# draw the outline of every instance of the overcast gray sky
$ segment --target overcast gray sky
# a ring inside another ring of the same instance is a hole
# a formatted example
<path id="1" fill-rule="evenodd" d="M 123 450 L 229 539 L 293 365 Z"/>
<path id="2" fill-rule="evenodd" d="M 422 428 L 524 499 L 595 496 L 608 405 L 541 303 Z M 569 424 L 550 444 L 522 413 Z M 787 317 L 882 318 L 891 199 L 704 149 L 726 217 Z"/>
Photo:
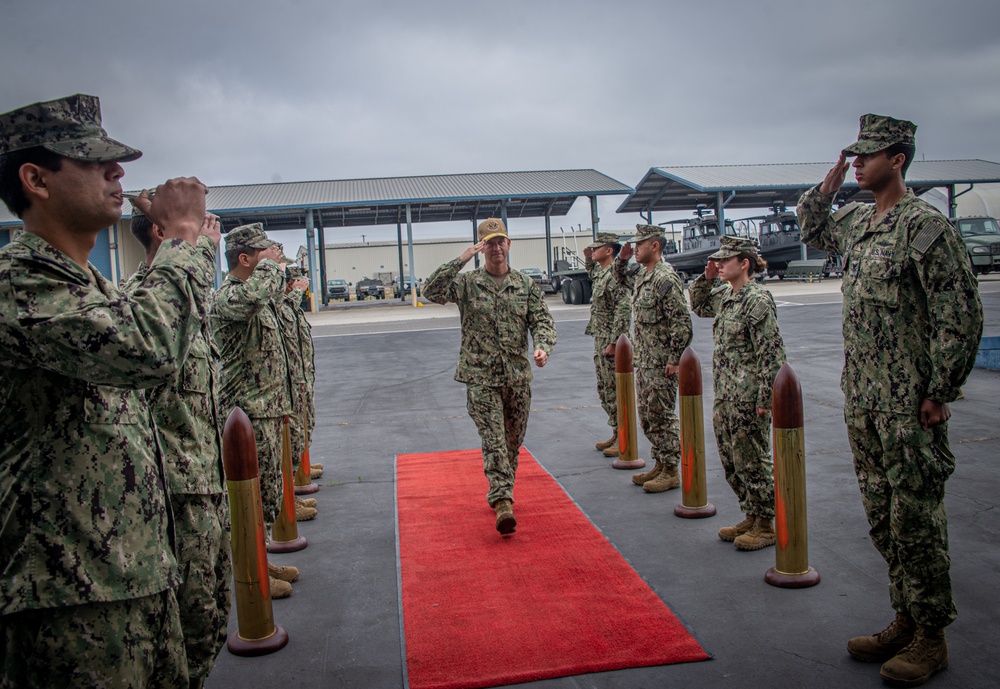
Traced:
<path id="1" fill-rule="evenodd" d="M 498 171 L 593 168 L 634 187 L 653 166 L 833 161 L 839 149 L 855 139 L 860 114 L 876 112 L 916 121 L 918 157 L 1000 161 L 1000 2 L 993 0 L 840 0 L 822 3 L 801 0 L 589 1 L 370 0 L 352 3 L 335 0 L 173 0 L 169 2 L 98 0 L 0 0 L 0 111 L 79 92 L 99 95 L 109 134 L 144 151 L 143 158 L 126 166 L 126 188 L 152 186 L 169 177 L 194 174 L 210 185 Z M 625 229 L 638 219 L 614 214 L 624 196 L 600 201 L 601 229 Z M 552 226 L 589 225 L 589 206 L 584 199 Z M 329 239 L 382 238 L 361 228 Z M 519 221 L 515 231 L 542 231 L 540 221 Z"/>

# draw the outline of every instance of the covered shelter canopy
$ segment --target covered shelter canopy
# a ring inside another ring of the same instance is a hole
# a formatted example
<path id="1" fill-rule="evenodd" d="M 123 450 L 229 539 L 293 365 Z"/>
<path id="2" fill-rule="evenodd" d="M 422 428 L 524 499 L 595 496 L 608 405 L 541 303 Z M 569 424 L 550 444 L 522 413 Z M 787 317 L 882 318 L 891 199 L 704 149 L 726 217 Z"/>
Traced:
<path id="1" fill-rule="evenodd" d="M 310 228 L 307 215 L 311 209 L 315 224 L 323 228 L 369 226 L 415 222 L 471 221 L 488 217 L 524 218 L 566 215 L 578 197 L 632 193 L 632 188 L 592 169 L 483 173 L 222 186 L 209 188 L 208 208 L 222 218 L 226 228 L 251 222 L 262 222 L 267 230 Z"/>
<path id="2" fill-rule="evenodd" d="M 700 205 L 714 208 L 722 221 L 725 209 L 752 209 L 769 208 L 779 202 L 792 209 L 803 192 L 821 182 L 834 163 L 794 163 L 788 164 L 652 167 L 618 209 L 617 213 L 640 213 L 652 224 L 652 213 L 657 211 L 692 212 Z M 906 184 L 918 195 L 937 187 L 949 188 L 949 206 L 955 209 L 955 186 L 1000 182 L 1000 164 L 981 160 L 915 161 L 906 174 Z M 869 202 L 874 200 L 871 193 L 859 189 L 850 171 L 836 201 L 839 205 L 854 200 Z"/>

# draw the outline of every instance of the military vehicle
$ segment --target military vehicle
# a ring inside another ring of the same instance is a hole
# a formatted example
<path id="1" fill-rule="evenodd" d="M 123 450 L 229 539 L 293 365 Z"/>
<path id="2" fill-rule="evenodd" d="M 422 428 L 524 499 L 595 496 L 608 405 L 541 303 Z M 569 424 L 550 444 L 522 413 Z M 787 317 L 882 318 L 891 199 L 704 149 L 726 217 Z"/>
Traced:
<path id="1" fill-rule="evenodd" d="M 971 266 L 974 274 L 987 274 L 993 271 L 1000 271 L 1000 226 L 995 218 L 985 216 L 955 218 L 951 220 L 957 229 L 967 249 Z"/>
<path id="2" fill-rule="evenodd" d="M 385 285 L 379 279 L 364 278 L 356 284 L 355 289 L 357 300 L 363 300 L 368 297 L 372 297 L 379 300 L 385 299 L 386 295 Z"/>

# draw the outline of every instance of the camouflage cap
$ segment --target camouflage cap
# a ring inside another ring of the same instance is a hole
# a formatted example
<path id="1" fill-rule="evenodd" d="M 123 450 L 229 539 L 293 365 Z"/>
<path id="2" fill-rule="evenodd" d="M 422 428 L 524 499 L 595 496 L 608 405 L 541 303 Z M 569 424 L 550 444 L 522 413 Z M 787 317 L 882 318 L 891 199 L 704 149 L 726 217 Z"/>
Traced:
<path id="1" fill-rule="evenodd" d="M 74 160 L 94 162 L 131 161 L 140 157 L 142 152 L 110 138 L 102 127 L 99 99 L 94 96 L 77 94 L 65 98 L 32 104 L 0 115 L 0 155 L 40 146 L 54 153 Z"/>
<path id="2" fill-rule="evenodd" d="M 226 247 L 227 251 L 237 248 L 258 249 L 265 249 L 277 244 L 266 236 L 261 222 L 239 226 L 228 233 L 226 237 Z"/>
<path id="3" fill-rule="evenodd" d="M 286 268 L 286 273 L 288 277 L 293 280 L 307 278 L 308 276 L 307 271 L 301 267 L 296 264 L 295 265 L 291 265 Z"/>
<path id="4" fill-rule="evenodd" d="M 662 239 L 665 235 L 663 228 L 657 225 L 637 224 L 636 227 L 636 235 L 630 240 L 633 244 L 650 239 Z"/>
<path id="5" fill-rule="evenodd" d="M 492 238 L 498 236 L 508 237 L 506 228 L 502 220 L 495 218 L 488 218 L 478 225 L 477 232 L 479 237 L 479 241 L 487 241 Z"/>
<path id="6" fill-rule="evenodd" d="M 597 232 L 596 241 L 587 246 L 586 248 L 595 249 L 611 244 L 619 243 L 620 239 L 616 234 L 608 232 Z"/>
<path id="7" fill-rule="evenodd" d="M 745 254 L 759 255 L 758 247 L 755 242 L 751 239 L 743 237 L 736 237 L 727 235 L 720 238 L 720 249 L 708 257 L 711 260 L 720 260 Z"/>
<path id="8" fill-rule="evenodd" d="M 860 130 L 857 142 L 843 149 L 843 155 L 848 156 L 867 155 L 884 150 L 897 143 L 915 145 L 915 136 L 916 124 L 906 120 L 899 120 L 886 116 L 871 114 L 865 114 L 860 119 Z"/>

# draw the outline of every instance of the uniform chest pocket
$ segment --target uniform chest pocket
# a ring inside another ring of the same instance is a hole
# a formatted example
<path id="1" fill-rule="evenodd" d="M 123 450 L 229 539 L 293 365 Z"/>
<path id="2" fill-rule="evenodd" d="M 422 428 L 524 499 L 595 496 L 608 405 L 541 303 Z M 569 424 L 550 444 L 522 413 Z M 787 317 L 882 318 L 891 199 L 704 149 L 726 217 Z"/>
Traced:
<path id="1" fill-rule="evenodd" d="M 272 351 L 281 349 L 281 341 L 278 323 L 274 313 L 267 309 L 260 313 L 259 321 L 261 326 L 260 335 L 261 340 L 260 347 L 263 350 Z"/>
<path id="2" fill-rule="evenodd" d="M 87 384 L 84 389 L 84 404 L 83 409 L 85 422 L 89 424 L 134 424 L 138 423 L 137 397 L 134 391 L 111 387 Z"/>
<path id="3" fill-rule="evenodd" d="M 897 262 L 878 259 L 860 259 L 858 271 L 858 280 L 855 285 L 855 289 L 863 300 L 893 308 L 898 307 L 901 276 L 901 265 Z"/>
<path id="4" fill-rule="evenodd" d="M 517 294 L 507 302 L 507 308 L 512 315 L 519 316 L 526 316 L 528 308 L 528 295 Z"/>
<path id="5" fill-rule="evenodd" d="M 634 302 L 634 318 L 636 322 L 645 323 L 655 323 L 662 319 L 662 314 L 658 306 L 657 300 L 652 294 L 644 293 Z"/>
<path id="6" fill-rule="evenodd" d="M 207 395 L 209 388 L 211 375 L 210 371 L 211 361 L 208 356 L 208 350 L 203 340 L 199 340 L 194 343 L 184 364 L 181 376 L 181 386 L 183 390 Z"/>
<path id="7" fill-rule="evenodd" d="M 717 328 L 716 334 L 719 346 L 725 350 L 736 351 L 746 351 L 750 349 L 751 342 L 748 331 L 741 323 L 726 319 L 721 319 L 716 322 Z"/>

